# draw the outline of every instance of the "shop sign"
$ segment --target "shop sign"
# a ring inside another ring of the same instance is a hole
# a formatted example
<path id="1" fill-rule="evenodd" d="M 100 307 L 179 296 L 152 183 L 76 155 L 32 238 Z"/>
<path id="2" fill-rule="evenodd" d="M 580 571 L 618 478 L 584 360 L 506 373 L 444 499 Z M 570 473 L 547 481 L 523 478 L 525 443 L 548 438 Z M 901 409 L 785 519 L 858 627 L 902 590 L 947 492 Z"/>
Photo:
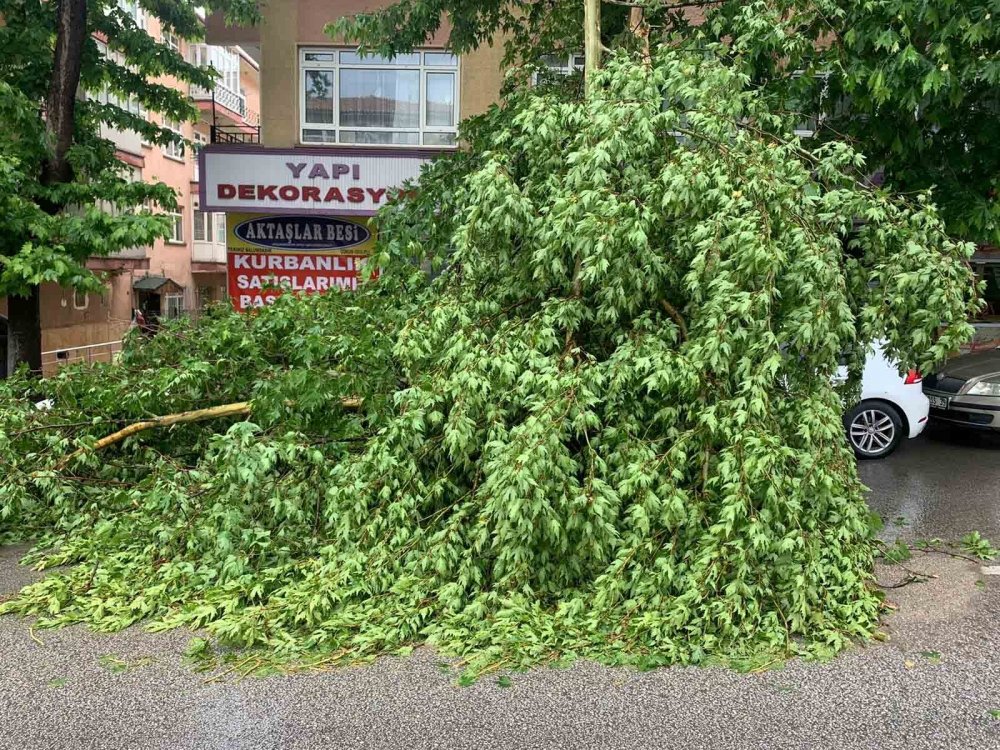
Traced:
<path id="1" fill-rule="evenodd" d="M 270 304 L 285 291 L 297 293 L 319 293 L 331 291 L 348 291 L 357 289 L 367 258 L 375 247 L 375 232 L 364 219 L 332 216 L 325 217 L 307 216 L 263 215 L 227 213 L 227 262 L 229 293 L 234 306 L 240 312 Z"/>
<path id="2" fill-rule="evenodd" d="M 200 196 L 204 211 L 223 212 L 242 211 L 272 214 L 321 215 L 372 215 L 397 196 L 404 182 L 418 179 L 421 166 L 436 155 L 433 151 L 391 149 L 383 153 L 354 149 L 269 149 L 213 145 L 200 150 Z"/>

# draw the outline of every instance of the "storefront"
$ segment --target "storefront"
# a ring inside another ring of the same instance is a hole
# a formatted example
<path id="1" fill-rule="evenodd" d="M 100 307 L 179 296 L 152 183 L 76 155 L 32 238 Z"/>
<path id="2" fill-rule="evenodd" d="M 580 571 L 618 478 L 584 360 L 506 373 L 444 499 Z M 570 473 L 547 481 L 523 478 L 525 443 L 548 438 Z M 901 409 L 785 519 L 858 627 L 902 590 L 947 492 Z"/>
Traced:
<path id="1" fill-rule="evenodd" d="M 343 148 L 287 149 L 218 145 L 204 148 L 200 155 L 200 192 L 203 210 L 227 214 L 227 267 L 229 295 L 236 309 L 242 311 L 270 304 L 284 290 L 300 293 L 356 290 L 366 259 L 373 250 L 378 231 L 371 218 L 397 195 L 402 184 L 418 178 L 421 165 L 436 155 L 434 150 L 398 150 L 370 151 Z"/>
<path id="2" fill-rule="evenodd" d="M 276 285 L 301 293 L 354 289 L 377 238 L 377 227 L 369 220 L 397 195 L 403 183 L 418 179 L 421 165 L 440 153 L 459 148 L 458 122 L 485 111 L 498 100 L 503 78 L 501 67 L 504 45 L 485 46 L 459 57 L 443 49 L 449 30 L 444 28 L 422 48 L 391 59 L 359 55 L 357 49 L 330 38 L 324 28 L 340 14 L 352 14 L 373 6 L 369 1 L 353 0 L 333 6 L 323 0 L 296 0 L 262 4 L 263 21 L 252 29 L 226 26 L 220 14 L 213 14 L 206 25 L 209 44 L 239 45 L 261 61 L 259 145 L 210 144 L 201 151 L 199 169 L 199 211 L 205 215 L 226 213 L 227 288 L 235 306 L 241 310 L 268 304 Z"/>

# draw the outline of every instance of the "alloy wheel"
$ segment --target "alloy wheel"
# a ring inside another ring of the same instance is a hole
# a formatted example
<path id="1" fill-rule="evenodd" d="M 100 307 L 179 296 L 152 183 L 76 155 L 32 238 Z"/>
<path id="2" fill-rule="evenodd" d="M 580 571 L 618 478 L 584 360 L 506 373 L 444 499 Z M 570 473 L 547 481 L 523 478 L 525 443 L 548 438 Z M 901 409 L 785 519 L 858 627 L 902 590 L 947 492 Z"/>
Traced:
<path id="1" fill-rule="evenodd" d="M 849 430 L 851 442 L 857 450 L 871 456 L 879 455 L 888 449 L 893 443 L 896 429 L 891 417 L 884 412 L 876 409 L 868 409 L 858 413 L 852 422 Z"/>

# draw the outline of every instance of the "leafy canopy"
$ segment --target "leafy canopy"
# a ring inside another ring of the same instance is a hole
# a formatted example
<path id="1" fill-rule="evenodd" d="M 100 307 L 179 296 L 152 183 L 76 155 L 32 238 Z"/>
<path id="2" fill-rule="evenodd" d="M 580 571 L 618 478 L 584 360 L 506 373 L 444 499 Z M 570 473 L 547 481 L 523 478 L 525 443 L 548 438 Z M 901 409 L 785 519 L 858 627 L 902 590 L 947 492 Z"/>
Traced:
<path id="1" fill-rule="evenodd" d="M 749 76 L 748 85 L 772 98 L 772 108 L 801 113 L 800 120 L 811 118 L 821 140 L 849 140 L 867 155 L 870 171 L 883 170 L 887 185 L 897 192 L 913 193 L 931 189 L 950 233 L 972 241 L 1000 244 L 1000 120 L 997 116 L 1000 95 L 1000 3 L 994 0 L 729 0 L 698 2 L 667 0 L 635 0 L 643 8 L 654 39 L 727 43 L 727 53 Z M 329 31 L 385 55 L 408 51 L 445 27 L 450 47 L 461 54 L 486 43 L 505 43 L 508 63 L 531 63 L 557 49 L 581 50 L 582 4 L 579 0 L 403 0 L 373 11 L 339 19 Z M 604 3 L 605 39 L 631 43 L 626 16 L 618 3 Z"/>
<path id="2" fill-rule="evenodd" d="M 101 292 L 103 287 L 85 263 L 89 257 L 110 255 L 125 248 L 149 244 L 168 233 L 170 222 L 143 206 L 152 205 L 169 211 L 176 208 L 176 196 L 166 184 L 131 181 L 106 134 L 109 129 L 138 132 L 150 144 L 184 143 L 183 137 L 149 120 L 150 111 L 175 122 L 196 119 L 197 111 L 184 91 L 166 85 L 169 79 L 211 88 L 215 72 L 191 65 L 176 51 L 137 26 L 136 15 L 114 0 L 92 0 L 88 3 L 87 34 L 83 45 L 80 87 L 88 96 L 76 98 L 73 142 L 68 155 L 74 178 L 69 183 L 47 184 L 42 180 L 43 166 L 55 150 L 47 135 L 44 107 L 53 71 L 58 3 L 39 0 L 0 0 L 0 191 L 0 296 L 28 295 L 30 288 L 46 281 Z M 196 13 L 197 3 L 186 0 L 158 0 L 140 4 L 168 30 L 184 39 L 202 38 L 204 26 Z M 216 2 L 213 7 L 235 11 L 228 2 Z"/>
<path id="3" fill-rule="evenodd" d="M 664 48 L 648 67 L 623 52 L 612 56 L 585 103 L 559 85 L 518 92 L 464 128 L 468 148 L 424 169 L 418 194 L 382 211 L 378 262 L 385 272 L 357 294 L 281 300 L 246 318 L 221 309 L 195 325 L 179 324 L 152 341 L 133 341 L 120 364 L 64 371 L 40 387 L 56 401 L 52 412 L 39 412 L 21 400 L 28 386 L 18 379 L 0 389 L 0 530 L 41 536 L 32 558 L 43 566 L 72 565 L 25 590 L 0 611 L 40 615 L 42 627 L 80 622 L 108 631 L 147 619 L 153 628 L 204 627 L 223 640 L 265 649 L 271 659 L 354 660 L 427 642 L 466 656 L 474 672 L 578 656 L 645 665 L 725 659 L 740 664 L 796 653 L 831 654 L 877 627 L 881 597 L 873 587 L 873 527 L 840 420 L 845 405 L 830 381 L 843 351 L 858 366 L 867 342 L 879 338 L 902 365 L 929 369 L 969 334 L 970 278 L 963 262 L 972 248 L 949 240 L 933 205 L 922 198 L 910 204 L 860 184 L 864 159 L 845 145 L 801 143 L 720 50 Z M 119 446 L 61 463 L 68 453 L 134 418 L 251 398 L 253 421 L 196 424 L 133 438 Z M 365 396 L 358 414 L 340 405 L 350 395 Z M 431 280 L 414 260 L 437 265 L 441 273 Z"/>

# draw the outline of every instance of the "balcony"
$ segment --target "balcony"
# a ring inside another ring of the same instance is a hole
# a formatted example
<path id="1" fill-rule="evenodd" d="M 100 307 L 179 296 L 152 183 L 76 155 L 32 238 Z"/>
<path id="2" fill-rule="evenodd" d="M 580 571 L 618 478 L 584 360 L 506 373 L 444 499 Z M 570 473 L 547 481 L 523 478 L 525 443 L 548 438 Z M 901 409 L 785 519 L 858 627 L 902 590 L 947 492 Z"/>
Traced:
<path id="1" fill-rule="evenodd" d="M 224 243 L 194 241 L 192 244 L 192 262 L 197 263 L 226 264 L 226 247 Z"/>
<path id="2" fill-rule="evenodd" d="M 247 145 L 249 144 L 260 145 L 260 125 L 252 127 L 246 126 L 234 126 L 212 125 L 210 132 L 211 144 L 238 144 Z"/>
<path id="3" fill-rule="evenodd" d="M 240 54 L 230 48 L 201 44 L 191 44 L 189 48 L 189 60 L 193 65 L 214 69 L 219 76 L 213 89 L 192 85 L 189 91 L 191 98 L 204 110 L 211 108 L 213 125 L 220 118 L 226 126 L 245 126 L 256 127 L 259 123 L 259 114 L 247 108 L 246 98 L 240 89 Z"/>

